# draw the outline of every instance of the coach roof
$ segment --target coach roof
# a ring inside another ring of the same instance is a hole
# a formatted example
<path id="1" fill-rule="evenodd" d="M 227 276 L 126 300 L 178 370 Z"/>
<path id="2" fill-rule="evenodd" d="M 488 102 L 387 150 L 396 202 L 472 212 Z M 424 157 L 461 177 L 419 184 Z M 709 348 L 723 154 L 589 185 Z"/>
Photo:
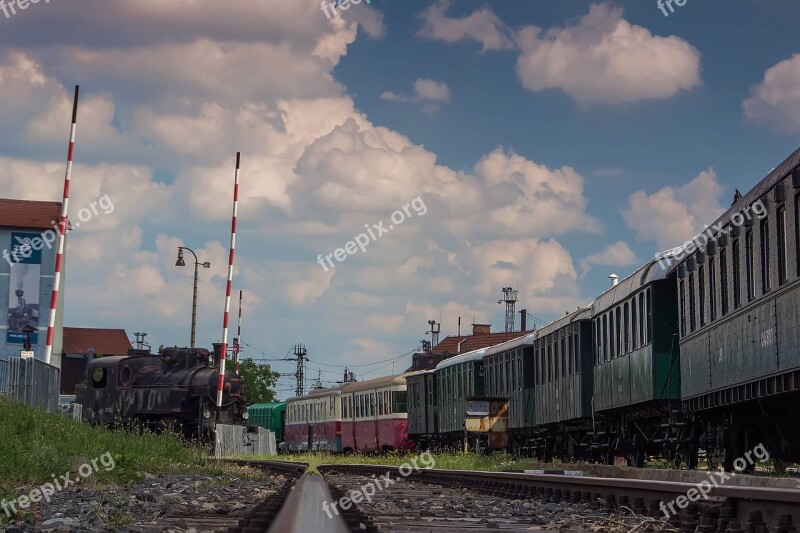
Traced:
<path id="1" fill-rule="evenodd" d="M 406 385 L 405 376 L 404 374 L 383 377 L 361 382 L 354 382 L 343 385 L 341 392 L 346 394 L 349 393 L 400 385 Z"/>
<path id="2" fill-rule="evenodd" d="M 596 315 L 624 300 L 636 292 L 643 287 L 657 280 L 665 279 L 667 275 L 666 264 L 653 259 L 614 286 L 613 286 L 595 299 L 592 306 L 592 316 Z"/>
<path id="3" fill-rule="evenodd" d="M 436 366 L 436 371 L 438 371 L 451 366 L 459 364 L 482 360 L 488 348 L 482 348 L 467 353 L 445 359 Z"/>

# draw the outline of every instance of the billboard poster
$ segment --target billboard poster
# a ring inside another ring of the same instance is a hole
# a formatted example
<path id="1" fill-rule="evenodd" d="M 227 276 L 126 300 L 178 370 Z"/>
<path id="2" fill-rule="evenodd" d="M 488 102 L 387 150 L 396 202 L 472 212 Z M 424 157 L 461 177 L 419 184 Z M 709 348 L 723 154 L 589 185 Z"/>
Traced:
<path id="1" fill-rule="evenodd" d="M 31 246 L 32 239 L 39 238 L 37 244 L 42 242 L 40 234 L 12 232 L 9 250 L 12 263 L 10 269 L 7 344 L 23 344 L 26 335 L 21 330 L 26 326 L 30 326 L 36 330 L 30 337 L 31 342 L 34 346 L 38 341 L 41 267 L 41 247 L 37 250 Z"/>

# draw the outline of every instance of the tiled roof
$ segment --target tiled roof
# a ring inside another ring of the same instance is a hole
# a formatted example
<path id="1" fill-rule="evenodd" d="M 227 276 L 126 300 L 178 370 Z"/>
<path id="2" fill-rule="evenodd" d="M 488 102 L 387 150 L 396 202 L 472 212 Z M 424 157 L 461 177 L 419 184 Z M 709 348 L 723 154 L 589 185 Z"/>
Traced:
<path id="1" fill-rule="evenodd" d="M 51 221 L 59 222 L 61 211 L 61 202 L 48 202 L 6 199 L 0 198 L 0 227 L 4 227 L 32 229 L 50 229 L 54 225 Z"/>
<path id="2" fill-rule="evenodd" d="M 93 349 L 96 355 L 125 355 L 131 346 L 129 339 L 124 329 L 100 329 L 63 327 L 63 349 L 64 353 L 73 354 L 83 354 L 87 352 L 89 348 Z"/>
<path id="3" fill-rule="evenodd" d="M 507 333 L 505 332 L 498 333 L 482 334 L 459 336 L 451 336 L 447 337 L 431 350 L 433 354 L 441 354 L 456 355 L 461 354 L 478 349 L 492 346 L 532 333 L 532 331 L 519 331 Z"/>

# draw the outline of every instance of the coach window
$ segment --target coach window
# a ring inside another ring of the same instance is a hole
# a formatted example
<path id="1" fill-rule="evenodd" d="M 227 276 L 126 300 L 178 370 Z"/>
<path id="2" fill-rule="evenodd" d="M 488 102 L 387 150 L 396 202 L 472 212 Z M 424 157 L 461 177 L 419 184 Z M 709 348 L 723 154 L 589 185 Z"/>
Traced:
<path id="1" fill-rule="evenodd" d="M 794 209 L 794 234 L 795 238 L 796 272 L 797 276 L 800 277 L 800 192 L 795 196 Z"/>
<path id="2" fill-rule="evenodd" d="M 696 309 L 695 303 L 696 303 L 695 293 L 694 274 L 690 273 L 688 278 L 689 290 L 689 299 L 688 303 L 690 320 L 689 321 L 689 329 L 690 333 L 694 331 L 696 322 L 695 321 L 696 313 L 695 309 Z"/>
<path id="3" fill-rule="evenodd" d="M 406 391 L 392 391 L 392 398 L 393 400 L 392 405 L 394 413 L 405 413 L 407 410 L 407 404 Z"/>
<path id="4" fill-rule="evenodd" d="M 727 261 L 727 248 L 721 248 L 719 257 L 720 273 L 720 284 L 722 309 L 721 310 L 722 316 L 726 315 L 728 311 L 728 284 Z"/>
<path id="5" fill-rule="evenodd" d="M 652 324 L 653 320 L 652 316 L 651 297 L 651 293 L 649 287 L 645 293 L 645 308 L 646 318 L 645 322 L 646 332 L 646 343 L 652 343 Z"/>
<path id="6" fill-rule="evenodd" d="M 709 297 L 710 321 L 712 322 L 716 319 L 717 313 L 716 283 L 716 274 L 714 257 L 709 257 L 709 269 L 708 273 L 709 277 Z"/>
<path id="7" fill-rule="evenodd" d="M 777 226 L 776 230 L 777 234 L 778 270 L 778 281 L 779 285 L 783 285 L 787 280 L 786 234 L 785 207 L 782 203 L 776 211 L 776 220 Z"/>
<path id="8" fill-rule="evenodd" d="M 740 246 L 739 239 L 734 239 L 732 246 L 732 259 L 733 275 L 734 309 L 738 309 L 741 304 L 741 291 L 740 252 Z"/>
<path id="9" fill-rule="evenodd" d="M 553 347 L 552 342 L 548 339 L 547 349 L 548 353 L 547 359 L 547 363 L 548 373 L 547 371 L 548 379 L 548 383 L 551 383 L 553 380 Z"/>
<path id="10" fill-rule="evenodd" d="M 603 342 L 602 340 L 603 350 L 603 355 L 602 359 L 605 363 L 608 359 L 608 315 L 604 314 L 602 317 L 602 334 Z"/>
<path id="11" fill-rule="evenodd" d="M 700 264 L 702 265 L 698 265 L 698 277 L 699 299 L 699 323 L 701 328 L 705 325 L 706 321 L 705 314 L 705 294 L 706 290 L 705 283 L 705 265 Z"/>
<path id="12" fill-rule="evenodd" d="M 579 372 L 578 344 L 578 333 L 573 333 L 572 340 L 573 364 L 574 374 L 578 374 Z"/>
<path id="13" fill-rule="evenodd" d="M 383 399 L 385 407 L 385 410 L 387 415 L 392 413 L 391 408 L 391 406 L 389 402 L 389 392 L 384 390 L 383 395 Z"/>
<path id="14" fill-rule="evenodd" d="M 760 264 L 762 276 L 762 294 L 766 293 L 771 289 L 770 267 L 770 246 L 768 217 L 764 217 L 760 223 L 760 240 L 761 264 Z"/>
<path id="15" fill-rule="evenodd" d="M 637 299 L 635 296 L 631 301 L 631 333 L 632 331 L 631 339 L 632 349 L 634 350 L 638 349 L 639 345 L 638 338 L 638 318 Z"/>
<path id="16" fill-rule="evenodd" d="M 623 353 L 627 353 L 631 351 L 631 307 L 629 303 L 625 301 L 625 306 L 622 312 L 623 317 L 622 322 L 622 336 L 624 340 L 623 348 Z"/>
<path id="17" fill-rule="evenodd" d="M 681 336 L 685 338 L 686 332 L 686 325 L 685 308 L 686 304 L 685 291 L 685 280 L 681 279 L 679 283 L 679 316 Z"/>
<path id="18" fill-rule="evenodd" d="M 615 312 L 615 330 L 616 352 L 615 351 L 616 356 L 622 355 L 622 345 L 621 330 L 622 332 L 621 323 L 621 311 L 620 307 L 616 307 Z"/>
<path id="19" fill-rule="evenodd" d="M 745 252 L 746 274 L 746 286 L 748 302 L 753 300 L 755 295 L 754 288 L 754 249 L 753 234 L 752 227 L 746 231 L 745 238 L 745 245 L 746 249 Z"/>
<path id="20" fill-rule="evenodd" d="M 380 391 L 377 396 L 378 410 L 378 415 L 383 416 L 381 415 L 385 415 L 384 408 L 383 399 L 383 395 Z M 414 397 L 412 393 L 412 401 Z"/>
<path id="21" fill-rule="evenodd" d="M 567 349 L 568 337 L 562 337 L 561 342 L 561 356 L 562 360 L 561 369 L 562 370 L 561 375 L 562 379 L 568 375 L 567 360 L 568 356 L 567 353 Z"/>

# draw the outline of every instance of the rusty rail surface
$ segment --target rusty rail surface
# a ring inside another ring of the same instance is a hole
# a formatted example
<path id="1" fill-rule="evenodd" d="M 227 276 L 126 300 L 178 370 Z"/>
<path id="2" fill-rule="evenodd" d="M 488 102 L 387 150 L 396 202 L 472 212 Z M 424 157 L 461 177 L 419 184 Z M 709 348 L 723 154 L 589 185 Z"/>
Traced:
<path id="1" fill-rule="evenodd" d="M 760 531 L 760 529 L 782 532 L 794 531 L 793 524 L 800 523 L 800 490 L 796 489 L 720 485 L 711 487 L 705 499 L 698 497 L 694 503 L 686 495 L 699 487 L 694 483 L 617 478 L 540 474 L 422 469 L 413 471 L 404 477 L 447 487 L 466 488 L 500 497 L 523 499 L 537 498 L 555 502 L 562 501 L 587 502 L 602 506 L 609 510 L 624 508 L 645 519 L 667 519 L 664 508 L 669 503 L 685 499 L 685 509 L 674 503 L 673 507 L 677 512 L 669 517 L 669 523 L 685 531 L 695 531 L 718 532 Z M 392 478 L 402 478 L 399 467 L 368 465 L 322 465 L 317 468 L 323 475 L 334 472 L 352 475 L 390 474 Z"/>

